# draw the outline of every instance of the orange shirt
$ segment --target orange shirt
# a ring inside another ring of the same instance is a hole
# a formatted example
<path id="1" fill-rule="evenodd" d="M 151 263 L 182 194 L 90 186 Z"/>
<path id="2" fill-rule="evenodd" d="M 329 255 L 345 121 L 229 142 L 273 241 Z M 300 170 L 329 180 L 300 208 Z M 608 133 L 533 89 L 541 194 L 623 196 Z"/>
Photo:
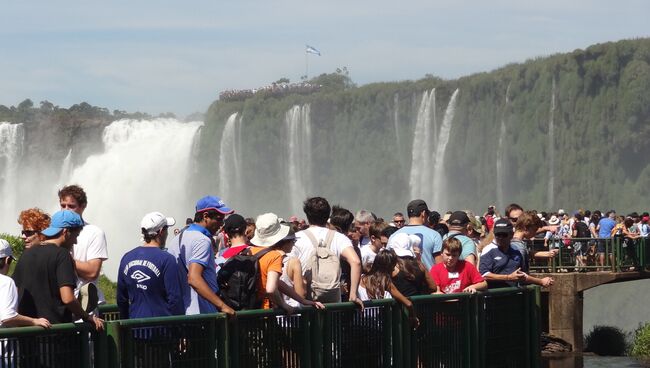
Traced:
<path id="1" fill-rule="evenodd" d="M 271 305 L 270 301 L 266 295 L 266 290 L 267 276 L 269 271 L 274 271 L 281 275 L 283 266 L 282 260 L 284 256 L 283 252 L 279 250 L 272 250 L 263 255 L 259 262 L 260 266 L 260 281 L 258 291 L 258 297 L 262 302 L 262 309 L 270 309 Z M 261 247 L 251 247 L 251 253 L 254 255 L 267 248 Z"/>

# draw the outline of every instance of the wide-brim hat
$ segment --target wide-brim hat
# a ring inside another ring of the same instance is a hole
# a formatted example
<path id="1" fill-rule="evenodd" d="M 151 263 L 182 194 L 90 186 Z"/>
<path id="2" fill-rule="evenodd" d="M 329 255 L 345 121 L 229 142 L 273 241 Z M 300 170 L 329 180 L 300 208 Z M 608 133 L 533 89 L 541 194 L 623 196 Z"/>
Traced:
<path id="1" fill-rule="evenodd" d="M 285 239 L 295 239 L 295 234 L 292 233 L 290 227 L 281 223 L 277 215 L 273 213 L 267 213 L 258 216 L 255 223 L 256 227 L 254 236 L 250 241 L 251 244 L 261 247 L 270 247 Z"/>
<path id="2" fill-rule="evenodd" d="M 551 218 L 549 220 L 549 225 L 555 225 L 559 224 L 560 221 L 558 217 L 554 215 L 555 216 L 551 216 Z"/>

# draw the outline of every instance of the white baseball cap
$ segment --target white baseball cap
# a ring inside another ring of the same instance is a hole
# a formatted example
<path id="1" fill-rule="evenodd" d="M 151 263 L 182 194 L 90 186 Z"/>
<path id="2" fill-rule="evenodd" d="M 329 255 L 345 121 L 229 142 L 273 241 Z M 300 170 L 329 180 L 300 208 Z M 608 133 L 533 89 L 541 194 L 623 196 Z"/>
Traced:
<path id="1" fill-rule="evenodd" d="M 0 239 L 0 258 L 4 258 L 9 257 L 13 258 L 13 254 L 11 246 L 9 242 L 4 239 Z"/>
<path id="2" fill-rule="evenodd" d="M 154 235 L 158 233 L 163 227 L 168 226 L 173 226 L 176 222 L 174 218 L 170 217 L 165 217 L 162 213 L 158 212 L 152 212 L 145 215 L 141 221 L 141 227 L 146 233 L 150 235 Z"/>
<path id="3" fill-rule="evenodd" d="M 404 257 L 406 256 L 415 257 L 415 253 L 413 251 L 413 245 L 411 240 L 409 234 L 403 233 L 397 233 L 392 236 L 389 239 L 387 246 L 388 249 L 393 249 L 398 257 Z"/>

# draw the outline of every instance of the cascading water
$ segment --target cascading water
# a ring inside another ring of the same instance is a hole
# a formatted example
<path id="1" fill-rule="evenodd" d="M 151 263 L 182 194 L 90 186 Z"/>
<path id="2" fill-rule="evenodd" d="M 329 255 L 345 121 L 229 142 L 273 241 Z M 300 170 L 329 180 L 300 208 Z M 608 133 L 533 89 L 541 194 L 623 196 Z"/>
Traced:
<path id="1" fill-rule="evenodd" d="M 393 113 L 394 127 L 397 146 L 397 151 L 400 158 L 402 157 L 402 150 L 399 129 L 399 94 L 395 92 L 394 96 L 393 107 L 394 105 Z"/>
<path id="2" fill-rule="evenodd" d="M 224 199 L 239 198 L 238 190 L 241 184 L 241 149 L 240 132 L 241 118 L 238 113 L 233 113 L 228 118 L 224 127 L 220 145 L 219 168 L 219 184 L 220 194 Z"/>
<path id="3" fill-rule="evenodd" d="M 302 215 L 302 204 L 306 197 L 310 183 L 311 148 L 310 105 L 307 104 L 302 106 L 296 105 L 291 108 L 286 114 L 285 118 L 289 142 L 287 162 L 291 207 L 292 215 Z"/>
<path id="4" fill-rule="evenodd" d="M 88 207 L 84 214 L 84 219 L 101 227 L 106 233 L 109 251 L 109 260 L 103 265 L 103 270 L 111 279 L 115 280 L 120 259 L 124 253 L 140 244 L 140 221 L 143 215 L 152 211 L 159 211 L 166 215 L 176 217 L 178 227 L 182 227 L 185 217 L 193 217 L 195 197 L 188 198 L 188 182 L 192 171 L 190 159 L 192 147 L 201 122 L 182 123 L 174 119 L 157 119 L 149 121 L 123 120 L 115 121 L 105 128 L 103 134 L 104 152 L 90 157 L 80 166 L 74 169 L 66 183 L 77 183 L 84 188 L 88 196 Z"/>
<path id="5" fill-rule="evenodd" d="M 65 185 L 65 180 L 70 177 L 72 170 L 72 149 L 69 149 L 67 154 L 62 164 L 60 172 L 58 181 L 56 187 L 56 189 L 58 189 Z"/>
<path id="6" fill-rule="evenodd" d="M 554 196 L 555 174 L 555 152 L 554 129 L 554 118 L 556 106 L 556 82 L 553 78 L 552 85 L 552 89 L 550 113 L 549 121 L 548 126 L 548 147 L 549 157 L 548 192 L 548 209 L 554 208 Z"/>
<path id="7" fill-rule="evenodd" d="M 497 150 L 496 167 L 496 184 L 497 204 L 498 208 L 505 208 L 503 183 L 504 171 L 505 145 L 506 127 L 505 121 L 509 105 L 509 99 L 510 83 L 509 83 L 506 90 L 504 110 L 501 121 Z"/>
<path id="8" fill-rule="evenodd" d="M 423 93 L 420 105 L 418 111 L 412 146 L 412 156 L 409 185 L 412 199 L 419 198 L 427 200 L 432 197 L 431 184 L 431 171 L 433 159 L 432 152 L 432 137 L 435 124 L 435 108 L 436 100 L 434 87 L 430 92 L 426 91 Z M 432 118 L 432 109 L 434 110 L 433 119 Z"/>
<path id="9" fill-rule="evenodd" d="M 442 203 L 443 194 L 445 190 L 446 179 L 444 169 L 444 164 L 446 148 L 450 137 L 451 127 L 454 117 L 459 89 L 456 89 L 452 95 L 446 110 L 440 129 L 436 147 L 435 160 L 433 174 L 433 184 L 434 196 L 433 207 L 442 210 L 444 210 L 446 203 Z"/>
<path id="10" fill-rule="evenodd" d="M 0 206 L 0 216 L 3 226 L 16 223 L 17 214 L 16 201 L 16 196 L 17 186 L 19 182 L 17 179 L 18 170 L 23 150 L 24 138 L 24 129 L 23 124 L 13 124 L 9 122 L 0 122 L 0 193 L 2 193 L 2 199 Z"/>

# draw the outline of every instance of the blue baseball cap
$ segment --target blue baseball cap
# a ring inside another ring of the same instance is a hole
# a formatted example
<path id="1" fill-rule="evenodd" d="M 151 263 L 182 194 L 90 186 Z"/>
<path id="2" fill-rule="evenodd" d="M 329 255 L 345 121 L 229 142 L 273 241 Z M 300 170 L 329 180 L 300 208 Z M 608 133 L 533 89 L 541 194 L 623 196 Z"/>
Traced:
<path id="1" fill-rule="evenodd" d="M 195 209 L 197 213 L 206 211 L 210 210 L 214 210 L 219 212 L 223 214 L 230 214 L 234 213 L 234 210 L 230 208 L 225 204 L 221 198 L 214 196 L 205 196 L 197 201 Z"/>
<path id="2" fill-rule="evenodd" d="M 70 210 L 63 210 L 57 212 L 52 216 L 50 226 L 46 229 L 41 232 L 44 235 L 50 237 L 54 236 L 60 233 L 63 229 L 68 228 L 80 228 L 84 226 L 83 220 L 81 218 L 77 213 Z"/>

